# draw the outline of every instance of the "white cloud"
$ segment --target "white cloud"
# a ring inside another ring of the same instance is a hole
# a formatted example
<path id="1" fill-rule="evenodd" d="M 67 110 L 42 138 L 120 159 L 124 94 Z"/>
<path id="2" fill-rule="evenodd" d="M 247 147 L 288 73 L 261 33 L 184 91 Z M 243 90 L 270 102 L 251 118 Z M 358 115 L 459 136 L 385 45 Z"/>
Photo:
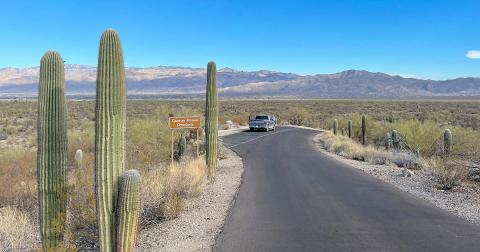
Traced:
<path id="1" fill-rule="evenodd" d="M 466 57 L 472 59 L 480 59 L 480 51 L 478 50 L 471 50 L 466 53 Z"/>

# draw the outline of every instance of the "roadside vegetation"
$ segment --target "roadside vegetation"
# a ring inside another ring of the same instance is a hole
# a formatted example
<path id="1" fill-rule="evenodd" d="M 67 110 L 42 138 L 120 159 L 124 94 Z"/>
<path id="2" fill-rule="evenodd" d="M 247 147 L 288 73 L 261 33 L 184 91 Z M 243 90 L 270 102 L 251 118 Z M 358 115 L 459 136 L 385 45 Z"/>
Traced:
<path id="1" fill-rule="evenodd" d="M 159 106 L 149 111 L 144 110 L 140 104 L 127 112 L 132 119 L 127 120 L 126 153 L 126 166 L 140 171 L 143 179 L 142 195 L 143 209 L 140 227 L 146 228 L 155 223 L 177 217 L 183 209 L 186 199 L 200 195 L 206 186 L 207 182 L 205 161 L 203 157 L 196 158 L 196 145 L 203 145 L 203 138 L 197 140 L 190 130 L 175 130 L 174 135 L 174 151 L 176 162 L 174 166 L 170 166 L 171 146 L 171 132 L 168 126 L 169 113 L 178 116 L 201 115 L 200 109 L 182 106 Z M 9 249 L 36 249 L 39 245 L 39 235 L 36 160 L 36 102 L 0 102 L 3 115 L 0 127 L 4 133 L 8 134 L 8 138 L 1 141 L 0 158 L 0 250 Z M 72 101 L 67 104 L 69 110 L 68 127 L 68 181 L 69 193 L 67 217 L 67 241 L 63 248 L 67 250 L 90 249 L 97 245 L 94 182 L 94 101 Z M 186 149 L 179 155 L 179 142 L 182 137 L 186 138 Z M 79 163 L 75 157 L 77 150 L 82 150 L 82 158 Z M 16 130 L 5 131 L 5 125 Z M 204 148 L 201 146 L 199 155 L 204 155 Z"/>
<path id="2" fill-rule="evenodd" d="M 366 134 L 367 141 L 365 145 L 361 144 L 362 131 L 360 114 L 337 115 L 338 127 L 336 136 L 333 129 L 324 133 L 321 138 L 324 146 L 327 150 L 350 159 L 365 161 L 373 164 L 390 165 L 395 165 L 399 167 L 413 170 L 420 169 L 430 172 L 437 180 L 439 189 L 449 190 L 464 183 L 473 183 L 479 181 L 478 172 L 480 157 L 480 131 L 474 128 L 455 125 L 448 121 L 428 119 L 422 121 L 418 119 L 376 120 L 372 119 L 368 120 Z M 348 120 L 353 121 L 353 136 L 348 138 Z M 402 170 L 402 173 L 409 174 L 409 170 Z M 333 119 L 330 127 L 324 127 L 328 129 L 333 128 Z"/>
<path id="3" fill-rule="evenodd" d="M 428 169 L 438 177 L 439 188 L 448 189 L 464 183 L 475 183 L 475 165 L 480 164 L 480 102 L 474 101 L 355 101 L 333 100 L 220 100 L 219 122 L 221 129 L 228 119 L 236 124 L 247 125 L 249 116 L 260 114 L 275 114 L 281 124 L 294 124 L 318 128 L 331 129 L 334 117 L 338 120 L 338 136 L 326 132 L 324 140 L 328 149 L 343 156 L 378 164 L 389 164 L 410 169 Z M 181 137 L 185 135 L 187 142 L 187 152 L 179 160 L 175 168 L 170 167 L 170 131 L 167 124 L 169 113 L 176 116 L 203 115 L 205 101 L 185 100 L 128 100 L 127 107 L 126 166 L 140 171 L 144 186 L 142 190 L 143 207 L 141 228 L 146 228 L 157 222 L 175 218 L 183 209 L 186 199 L 197 196 L 204 189 L 207 182 L 204 160 L 196 158 L 196 145 L 201 144 L 189 130 L 176 131 L 174 137 L 176 155 Z M 26 239 L 38 243 L 38 207 L 36 185 L 36 131 L 37 103 L 33 101 L 0 101 L 0 247 L 21 249 Z M 85 248 L 92 247 L 96 244 L 96 227 L 94 183 L 94 101 L 72 101 L 67 102 L 68 114 L 68 156 L 69 186 L 67 247 L 74 249 L 79 244 Z M 397 131 L 402 142 L 400 150 L 385 150 L 385 134 Z M 443 133 L 446 128 L 450 129 L 453 137 L 452 148 L 447 156 L 443 151 Z M 361 114 L 367 115 L 367 147 L 361 144 Z M 345 135 L 348 128 L 348 120 L 352 120 L 353 137 L 340 136 L 343 128 Z M 78 148 L 83 152 L 82 162 L 78 163 L 74 158 Z M 204 147 L 200 147 L 200 154 L 204 154 Z"/>

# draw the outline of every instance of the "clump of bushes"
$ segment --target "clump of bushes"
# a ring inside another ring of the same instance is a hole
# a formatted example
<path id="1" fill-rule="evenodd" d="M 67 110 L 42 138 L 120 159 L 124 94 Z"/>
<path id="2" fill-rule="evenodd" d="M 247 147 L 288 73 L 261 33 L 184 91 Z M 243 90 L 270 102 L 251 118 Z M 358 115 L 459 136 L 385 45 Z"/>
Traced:
<path id="1" fill-rule="evenodd" d="M 440 189 L 449 190 L 468 178 L 468 171 L 467 166 L 480 162 L 480 142 L 476 139 L 480 139 L 480 131 L 469 128 L 449 125 L 446 131 L 447 125 L 428 119 L 421 121 L 417 119 L 401 120 L 385 120 L 379 121 L 372 120 L 368 121 L 367 135 L 368 145 L 363 147 L 360 143 L 361 139 L 361 114 L 350 114 L 341 116 L 337 116 L 339 127 L 347 126 L 350 119 L 353 125 L 353 140 L 342 136 L 335 136 L 327 130 L 322 137 L 324 145 L 328 150 L 347 158 L 365 161 L 375 164 L 392 164 L 410 169 L 421 168 L 431 171 L 437 179 Z M 453 140 L 448 141 L 448 152 L 445 151 L 444 134 L 447 130 L 449 137 L 453 136 Z"/>

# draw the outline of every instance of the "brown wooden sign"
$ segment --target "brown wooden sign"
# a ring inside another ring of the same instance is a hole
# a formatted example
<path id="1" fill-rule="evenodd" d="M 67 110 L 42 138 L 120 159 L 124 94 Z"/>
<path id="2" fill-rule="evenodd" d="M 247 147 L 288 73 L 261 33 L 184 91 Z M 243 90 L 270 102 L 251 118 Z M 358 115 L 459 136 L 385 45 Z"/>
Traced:
<path id="1" fill-rule="evenodd" d="M 199 116 L 194 116 L 190 117 L 169 117 L 169 125 L 170 129 L 197 129 L 201 127 L 201 120 Z"/>

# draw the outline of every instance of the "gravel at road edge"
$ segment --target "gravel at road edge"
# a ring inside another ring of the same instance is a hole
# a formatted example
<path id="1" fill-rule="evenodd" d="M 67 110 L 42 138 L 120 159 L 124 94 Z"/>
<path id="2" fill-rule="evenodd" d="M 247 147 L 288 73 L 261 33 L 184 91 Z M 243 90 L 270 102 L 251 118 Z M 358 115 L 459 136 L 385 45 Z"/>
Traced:
<path id="1" fill-rule="evenodd" d="M 330 152 L 324 149 L 320 140 L 322 132 L 314 137 L 314 143 L 319 151 L 331 157 L 378 178 L 383 181 L 393 185 L 400 189 L 435 205 L 440 208 L 448 211 L 475 224 L 480 224 L 480 187 L 471 183 L 464 183 L 462 186 L 449 191 L 437 189 L 437 184 L 433 175 L 427 171 L 419 170 L 414 170 L 415 174 L 411 177 L 400 177 L 401 169 L 397 167 L 384 165 L 375 165 L 365 162 L 347 159 Z"/>
<path id="2" fill-rule="evenodd" d="M 207 187 L 204 193 L 198 198 L 189 199 L 185 210 L 179 217 L 173 220 L 163 222 L 144 230 L 140 234 L 140 241 L 137 246 L 137 251 L 210 251 L 215 241 L 216 236 L 220 233 L 229 210 L 240 185 L 243 171 L 243 164 L 241 158 L 229 149 L 222 147 L 227 158 L 219 160 L 217 170 L 215 182 Z"/>

